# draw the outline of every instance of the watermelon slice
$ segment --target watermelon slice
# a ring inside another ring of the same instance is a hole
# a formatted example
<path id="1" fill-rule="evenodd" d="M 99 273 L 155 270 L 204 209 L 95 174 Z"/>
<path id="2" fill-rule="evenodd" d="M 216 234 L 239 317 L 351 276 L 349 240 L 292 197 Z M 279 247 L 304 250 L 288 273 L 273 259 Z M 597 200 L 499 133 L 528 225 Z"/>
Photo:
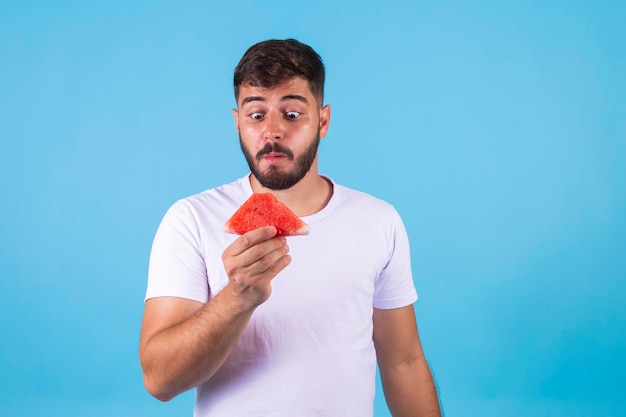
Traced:
<path id="1" fill-rule="evenodd" d="M 276 227 L 278 236 L 286 236 L 305 235 L 310 232 L 310 228 L 286 206 L 282 203 L 271 193 L 253 193 L 251 197 L 237 210 L 224 226 L 226 232 L 240 235 L 263 226 L 272 225 Z"/>

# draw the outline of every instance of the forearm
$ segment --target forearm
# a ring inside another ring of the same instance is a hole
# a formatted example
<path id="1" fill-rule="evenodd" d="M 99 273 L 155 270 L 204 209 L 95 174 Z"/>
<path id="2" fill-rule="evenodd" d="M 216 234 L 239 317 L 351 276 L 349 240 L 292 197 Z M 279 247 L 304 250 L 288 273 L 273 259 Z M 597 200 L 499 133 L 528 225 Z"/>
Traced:
<path id="1" fill-rule="evenodd" d="M 146 389 L 156 398 L 166 401 L 178 394 L 209 380 L 222 365 L 236 344 L 257 307 L 266 301 L 271 295 L 271 280 L 291 262 L 285 237 L 276 237 L 276 228 L 268 225 L 249 232 L 241 236 L 225 249 L 222 258 L 229 282 L 215 297 L 205 304 L 174 297 L 164 297 L 148 300 L 145 307 L 140 340 L 140 356 Z"/>
<path id="2" fill-rule="evenodd" d="M 438 417 L 442 415 L 432 374 L 425 358 L 421 356 L 413 361 L 401 364 L 381 370 L 381 378 L 387 403 L 392 415 L 396 417 Z"/>
<path id="3" fill-rule="evenodd" d="M 144 382 L 147 389 L 152 395 L 163 401 L 167 401 L 175 396 L 208 380 L 221 367 L 244 330 L 254 310 L 249 308 L 243 309 L 233 302 L 228 291 L 222 291 L 216 297 L 182 321 L 152 335 L 142 346 L 140 353 L 144 376 Z"/>

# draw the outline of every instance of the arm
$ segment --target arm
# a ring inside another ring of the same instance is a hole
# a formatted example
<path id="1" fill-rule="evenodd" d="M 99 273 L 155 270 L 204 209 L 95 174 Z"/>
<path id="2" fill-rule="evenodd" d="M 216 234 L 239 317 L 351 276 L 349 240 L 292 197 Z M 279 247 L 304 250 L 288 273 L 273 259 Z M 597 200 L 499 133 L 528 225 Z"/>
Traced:
<path id="1" fill-rule="evenodd" d="M 269 298 L 271 291 L 271 280 L 290 263 L 285 238 L 274 238 L 276 231 L 272 226 L 252 231 L 234 241 L 224 252 L 222 258 L 230 283 L 206 304 L 174 297 L 162 297 L 150 299 L 146 302 L 140 337 L 140 358 L 146 388 L 154 397 L 167 402 L 175 396 L 208 380 L 222 365 L 240 337 L 255 309 Z"/>
<path id="2" fill-rule="evenodd" d="M 402 308 L 388 310 L 374 309 L 373 319 L 374 327 L 373 335 L 385 398 L 392 415 L 396 417 L 441 417 L 441 413 L 437 393 L 431 373 L 423 352 L 418 333 L 413 307 L 410 305 Z"/>

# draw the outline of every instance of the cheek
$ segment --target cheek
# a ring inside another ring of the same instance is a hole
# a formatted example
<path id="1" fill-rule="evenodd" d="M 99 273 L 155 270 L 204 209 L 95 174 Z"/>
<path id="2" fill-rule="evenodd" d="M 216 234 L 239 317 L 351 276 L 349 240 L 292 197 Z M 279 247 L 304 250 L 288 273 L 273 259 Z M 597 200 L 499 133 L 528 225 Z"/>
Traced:
<path id="1" fill-rule="evenodd" d="M 249 126 L 244 126 L 240 125 L 239 135 L 242 140 L 248 144 L 252 144 L 261 140 L 263 136 L 259 130 Z"/>

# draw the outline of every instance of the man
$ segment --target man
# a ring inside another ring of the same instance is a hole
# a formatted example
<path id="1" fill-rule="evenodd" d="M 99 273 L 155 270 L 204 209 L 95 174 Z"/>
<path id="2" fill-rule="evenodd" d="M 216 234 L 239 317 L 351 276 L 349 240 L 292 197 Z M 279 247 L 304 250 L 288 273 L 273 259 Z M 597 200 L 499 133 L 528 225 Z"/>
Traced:
<path id="1" fill-rule="evenodd" d="M 234 182 L 176 202 L 166 214 L 156 234 L 151 255 L 148 284 L 140 344 L 140 355 L 146 389 L 163 402 L 196 386 L 197 392 L 194 416 L 348 416 L 353 417 L 372 416 L 377 359 L 388 406 L 394 416 L 440 416 L 440 412 L 433 380 L 421 347 L 412 305 L 417 297 L 412 280 L 408 239 L 400 217 L 389 204 L 363 193 L 343 187 L 318 173 L 318 145 L 329 129 L 330 107 L 323 104 L 324 66 L 316 51 L 295 40 L 272 40 L 253 45 L 242 58 L 233 74 L 237 107 L 233 112 L 241 147 L 252 173 Z M 275 227 L 263 227 L 238 237 L 223 232 L 223 224 L 253 192 L 271 192 L 311 227 L 310 236 L 277 237 Z"/>

